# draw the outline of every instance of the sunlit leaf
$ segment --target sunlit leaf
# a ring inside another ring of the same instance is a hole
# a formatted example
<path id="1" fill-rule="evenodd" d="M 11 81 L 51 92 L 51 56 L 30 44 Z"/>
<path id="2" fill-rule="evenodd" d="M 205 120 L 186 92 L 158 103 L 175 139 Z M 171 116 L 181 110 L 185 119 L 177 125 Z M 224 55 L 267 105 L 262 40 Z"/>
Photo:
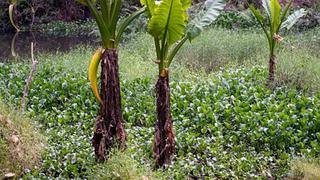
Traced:
<path id="1" fill-rule="evenodd" d="M 152 16 L 148 25 L 148 29 L 149 33 L 155 37 L 161 37 L 165 36 L 166 41 L 167 40 L 168 44 L 172 44 L 181 39 L 184 34 L 186 26 L 185 17 L 187 12 L 183 9 L 182 4 L 179 0 L 163 0 L 160 5 L 156 8 L 153 16 Z"/>
<path id="2" fill-rule="evenodd" d="M 302 17 L 306 15 L 307 11 L 304 10 L 304 9 L 300 9 L 296 11 L 288 17 L 286 21 L 282 24 L 281 29 L 284 28 L 289 29 Z"/>
<path id="3" fill-rule="evenodd" d="M 271 34 L 277 33 L 276 30 L 280 28 L 279 27 L 281 23 L 281 6 L 278 0 L 270 0 L 270 8 L 271 18 L 272 30 Z"/>

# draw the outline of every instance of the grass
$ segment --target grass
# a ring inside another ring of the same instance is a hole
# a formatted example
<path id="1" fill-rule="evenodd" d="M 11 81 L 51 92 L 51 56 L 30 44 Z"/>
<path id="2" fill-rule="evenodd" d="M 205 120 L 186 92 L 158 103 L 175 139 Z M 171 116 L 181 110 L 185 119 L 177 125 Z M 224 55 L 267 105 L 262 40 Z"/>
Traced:
<path id="1" fill-rule="evenodd" d="M 208 30 L 190 44 L 188 41 L 178 54 L 171 70 L 171 76 L 175 79 L 186 79 L 190 73 L 201 74 L 205 77 L 212 72 L 214 72 L 226 67 L 235 67 L 242 65 L 249 67 L 256 65 L 261 65 L 267 68 L 268 64 L 268 48 L 266 39 L 260 30 L 230 30 L 213 28 Z M 303 88 L 314 92 L 320 89 L 319 85 L 320 77 L 320 60 L 320 56 L 318 52 L 320 51 L 320 28 L 318 28 L 298 34 L 292 32 L 287 35 L 279 50 L 278 55 L 277 75 L 276 82 L 279 86 L 286 86 L 289 88 Z M 157 66 L 154 62 L 155 58 L 155 53 L 152 39 L 148 34 L 140 33 L 133 39 L 119 49 L 121 76 L 127 80 L 132 80 L 147 77 L 155 78 L 157 73 Z M 47 54 L 40 55 L 38 59 L 46 62 L 50 61 L 62 67 L 70 70 L 79 72 L 86 71 L 90 58 L 97 47 L 77 47 L 69 53 Z"/>
<path id="2" fill-rule="evenodd" d="M 39 165 L 44 145 L 44 140 L 42 136 L 38 132 L 33 125 L 30 120 L 24 117 L 17 111 L 12 109 L 0 102 L 0 150 L 1 148 L 0 157 L 0 177 L 4 179 L 4 175 L 10 173 L 14 173 L 16 177 L 18 177 L 23 174 L 25 170 L 29 171 Z"/>
<path id="3" fill-rule="evenodd" d="M 290 178 L 294 179 L 294 178 L 298 179 L 309 180 L 315 180 L 320 179 L 320 159 L 318 158 L 296 158 L 298 159 L 294 159 L 291 164 L 292 168 L 292 174 Z"/>
<path id="4" fill-rule="evenodd" d="M 163 172 L 159 171 L 153 171 L 152 168 L 141 164 L 130 156 L 130 154 L 126 151 L 113 150 L 110 155 L 110 159 L 105 163 L 104 164 L 100 164 L 93 170 L 92 177 L 88 178 L 90 179 L 101 179 L 99 180 L 107 179 L 114 180 L 118 179 L 133 180 L 159 180 L 163 179 L 164 180 L 168 178 Z"/>
<path id="5" fill-rule="evenodd" d="M 221 29 L 212 29 L 203 34 L 191 44 L 187 44 L 177 58 L 179 62 L 184 62 L 192 69 L 203 69 L 207 72 L 219 70 L 221 67 L 245 65 L 245 66 L 249 67 L 253 65 L 264 65 L 267 69 L 268 57 L 268 53 L 267 40 L 264 36 L 261 31 L 253 30 L 240 30 L 236 31 Z M 320 57 L 319 53 L 320 49 L 320 28 L 316 28 L 302 34 L 294 34 L 292 33 L 285 37 L 285 40 L 279 50 L 278 55 L 277 76 L 276 80 L 278 85 L 283 86 L 287 86 L 293 88 L 304 88 L 312 91 L 316 91 L 320 89 L 319 85 L 320 79 Z"/>

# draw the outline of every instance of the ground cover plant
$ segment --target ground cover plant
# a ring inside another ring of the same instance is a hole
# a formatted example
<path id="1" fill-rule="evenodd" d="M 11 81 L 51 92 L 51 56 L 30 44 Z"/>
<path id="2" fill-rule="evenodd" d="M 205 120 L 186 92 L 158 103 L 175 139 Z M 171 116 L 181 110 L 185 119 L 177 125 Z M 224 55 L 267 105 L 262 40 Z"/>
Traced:
<path id="1" fill-rule="evenodd" d="M 174 125 L 177 141 L 177 151 L 172 163 L 164 173 L 172 178 L 181 179 L 188 177 L 213 177 L 225 179 L 235 178 L 280 177 L 286 176 L 290 166 L 291 158 L 303 154 L 310 157 L 319 155 L 319 93 L 310 95 L 294 89 L 277 88 L 274 92 L 265 88 L 265 77 L 267 73 L 263 66 L 253 67 L 228 67 L 224 65 L 225 69 L 218 69 L 208 74 L 199 72 L 191 68 L 191 72 L 183 68 L 186 65 L 181 62 L 172 67 L 171 88 L 172 115 L 176 117 Z M 93 48 L 80 48 L 67 54 L 47 55 L 41 55 L 39 69 L 32 85 L 26 113 L 42 125 L 44 132 L 48 137 L 48 147 L 40 168 L 29 173 L 24 177 L 38 177 L 84 178 L 96 175 L 96 164 L 90 143 L 92 128 L 99 105 L 92 94 L 86 75 L 84 60 L 90 57 Z M 152 40 L 145 34 L 138 38 L 143 42 L 138 46 L 134 42 L 128 44 L 126 48 L 120 50 L 124 60 L 120 65 L 120 73 L 122 77 L 123 114 L 128 135 L 127 152 L 134 161 L 146 165 L 145 169 L 151 168 L 154 162 L 152 156 L 152 137 L 156 120 L 153 85 L 156 79 L 152 76 L 158 71 L 157 66 L 150 66 L 154 57 L 153 51 L 147 48 Z M 21 97 L 25 78 L 29 71 L 27 67 L 20 64 L 0 64 L 0 95 L 5 101 L 18 105 Z M 129 63 L 135 63 L 144 70 L 135 72 Z M 230 41 L 227 36 L 221 43 L 228 47 Z M 234 54 L 217 55 L 230 57 L 231 65 Z M 204 34 L 195 45 L 208 38 Z M 307 46 L 299 40 L 294 45 Z M 211 33 L 221 31 L 213 29 Z M 233 52 L 241 54 L 241 50 Z M 117 171 L 109 172 L 114 175 Z M 75 66 L 68 66 L 71 62 Z M 184 50 L 188 51 L 189 45 Z M 235 32 L 230 31 L 230 35 Z"/>
<path id="2" fill-rule="evenodd" d="M 127 150 L 123 152 L 113 151 L 110 161 L 104 164 L 96 164 L 91 144 L 92 129 L 94 125 L 99 104 L 94 97 L 87 79 L 87 61 L 97 47 L 85 46 L 76 48 L 67 53 L 49 53 L 37 55 L 39 65 L 29 97 L 26 114 L 42 126 L 43 133 L 49 138 L 40 168 L 26 173 L 23 178 L 54 178 L 71 179 L 110 178 L 129 177 L 133 179 L 184 179 L 189 178 L 246 179 L 294 177 L 307 178 L 317 172 L 318 162 L 313 158 L 319 156 L 319 98 L 319 57 L 319 28 L 303 33 L 289 33 L 279 50 L 279 66 L 276 74 L 279 87 L 272 91 L 265 87 L 265 78 L 268 74 L 265 59 L 269 52 L 264 45 L 264 35 L 258 30 L 231 30 L 212 28 L 202 34 L 190 44 L 186 43 L 181 49 L 171 67 L 171 107 L 176 137 L 176 153 L 173 157 L 173 161 L 165 170 L 153 171 L 154 162 L 152 149 L 154 129 L 156 118 L 154 85 L 157 79 L 154 75 L 160 71 L 155 63 L 155 47 L 150 46 L 154 41 L 148 34 L 142 33 L 119 48 L 122 104 L 123 115 L 127 134 Z M 5 102 L 20 106 L 25 79 L 29 72 L 29 62 L 25 59 L 17 59 L 15 61 L 0 65 L 0 97 Z M 294 171 L 296 166 L 301 171 Z M 296 158 L 299 162 L 293 165 Z"/>

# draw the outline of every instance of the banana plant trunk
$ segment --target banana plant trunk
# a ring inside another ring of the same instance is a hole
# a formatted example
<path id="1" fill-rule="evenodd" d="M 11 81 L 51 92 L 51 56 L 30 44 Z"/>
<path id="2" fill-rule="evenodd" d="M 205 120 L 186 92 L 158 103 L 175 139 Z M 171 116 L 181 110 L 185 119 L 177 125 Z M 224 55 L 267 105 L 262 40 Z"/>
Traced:
<path id="1" fill-rule="evenodd" d="M 155 127 L 154 151 L 154 155 L 156 162 L 156 167 L 158 168 L 162 167 L 166 164 L 170 164 L 172 155 L 175 153 L 175 145 L 173 129 L 173 125 L 171 113 L 170 108 L 170 93 L 169 78 L 169 74 L 166 69 L 165 73 L 161 73 L 155 87 L 156 88 L 157 104 L 157 121 Z"/>
<path id="2" fill-rule="evenodd" d="M 124 148 L 125 144 L 126 136 L 123 123 L 123 118 L 121 108 L 120 84 L 119 80 L 119 76 L 118 55 L 116 49 L 106 49 L 102 55 L 101 66 L 101 91 L 100 91 L 102 103 L 100 104 L 100 108 L 94 131 L 94 135 L 92 141 L 97 161 L 102 162 L 106 160 L 110 149 L 116 143 L 120 148 Z"/>
<path id="3" fill-rule="evenodd" d="M 270 55 L 269 64 L 269 80 L 268 84 L 269 86 L 273 84 L 275 79 L 276 63 L 276 56 L 274 55 Z"/>

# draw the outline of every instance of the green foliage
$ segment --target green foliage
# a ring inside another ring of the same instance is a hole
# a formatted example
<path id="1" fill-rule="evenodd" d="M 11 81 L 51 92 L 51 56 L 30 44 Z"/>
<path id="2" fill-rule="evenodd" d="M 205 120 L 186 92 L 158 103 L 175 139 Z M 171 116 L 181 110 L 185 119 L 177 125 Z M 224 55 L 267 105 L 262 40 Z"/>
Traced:
<path id="1" fill-rule="evenodd" d="M 150 34 L 156 38 L 160 39 L 169 45 L 171 45 L 181 39 L 184 34 L 186 23 L 187 12 L 186 11 L 188 7 L 187 8 L 183 8 L 182 3 L 180 0 L 163 0 L 160 4 L 155 6 L 154 13 L 149 13 L 152 14 L 152 15 L 148 24 L 148 30 Z M 153 7 L 151 7 L 147 9 L 151 9 Z"/>
<path id="2" fill-rule="evenodd" d="M 267 67 L 267 62 L 265 58 L 269 53 L 264 44 L 265 39 L 263 34 L 257 32 L 257 30 L 231 30 L 212 28 L 204 33 L 190 44 L 185 44 L 176 58 L 176 62 L 188 65 L 189 69 L 197 71 L 201 69 L 206 72 L 213 72 L 226 67 L 232 66 L 236 67 L 240 65 L 244 65 L 247 67 L 258 64 Z M 290 32 L 283 41 L 283 45 L 279 49 L 278 58 L 282 60 L 278 61 L 278 66 L 276 74 L 276 81 L 277 85 L 290 88 L 307 90 L 310 92 L 318 92 L 320 87 L 320 70 L 319 54 L 320 48 L 320 29 L 318 28 L 299 34 Z"/>
<path id="3" fill-rule="evenodd" d="M 198 75 L 191 75 L 183 81 L 175 81 L 171 82 L 172 102 L 172 110 L 177 140 L 177 154 L 172 165 L 164 172 L 174 178 L 185 178 L 189 175 L 199 176 L 206 174 L 214 178 L 228 179 L 235 178 L 280 177 L 286 173 L 289 167 L 288 163 L 293 155 L 307 154 L 311 156 L 316 155 L 320 151 L 318 131 L 320 127 L 320 94 L 311 96 L 295 90 L 288 90 L 281 88 L 271 91 L 265 88 L 264 77 L 267 73 L 260 67 L 229 69 L 219 71 L 206 78 Z M 28 114 L 42 124 L 48 139 L 48 148 L 41 167 L 38 171 L 33 171 L 28 177 L 88 178 L 96 166 L 90 141 L 92 134 L 92 130 L 98 105 L 91 93 L 84 71 L 69 71 L 47 63 L 40 67 L 32 85 L 28 105 Z M 154 112 L 154 103 L 153 80 L 146 78 L 122 81 L 123 112 L 128 136 L 128 154 L 137 161 L 147 166 L 152 165 L 152 143 L 153 125 L 155 121 Z M 8 102 L 18 104 L 21 96 L 24 83 L 24 76 L 28 73 L 28 69 L 19 64 L 15 65 L 0 65 L 0 96 Z"/>
<path id="4" fill-rule="evenodd" d="M 163 70 L 169 68 L 173 59 L 177 53 L 183 45 L 187 40 L 187 39 L 191 40 L 200 35 L 203 30 L 203 28 L 211 24 L 217 17 L 224 6 L 224 3 L 220 0 L 207 0 L 204 10 L 199 13 L 193 22 L 190 24 L 188 29 L 186 28 L 188 23 L 189 18 L 187 12 L 191 4 L 189 0 L 174 1 L 172 0 L 164 0 L 157 4 L 154 0 L 149 1 L 143 1 L 141 2 L 147 6 L 148 14 L 150 19 L 148 23 L 148 32 L 153 36 L 156 50 L 157 60 L 159 60 L 159 74 Z M 175 45 L 172 47 L 173 43 Z"/>
<path id="5" fill-rule="evenodd" d="M 159 72 L 164 69 L 169 67 L 172 60 L 174 56 L 182 45 L 186 40 L 185 36 L 183 40 L 180 39 L 184 36 L 188 18 L 187 10 L 191 4 L 189 0 L 180 0 L 176 1 L 172 0 L 164 0 L 160 2 L 156 2 L 155 0 L 142 0 L 141 3 L 146 5 L 147 7 L 149 19 L 148 26 L 148 32 L 153 36 L 156 49 L 157 60 L 159 60 Z M 174 48 L 171 50 L 172 45 L 180 40 L 180 43 L 176 44 Z"/>
<path id="6" fill-rule="evenodd" d="M 38 24 L 34 26 L 34 29 L 46 33 L 44 34 L 59 36 L 86 36 L 93 35 L 99 37 L 100 33 L 94 33 L 94 32 L 99 30 L 96 28 L 96 24 L 94 20 L 88 20 L 86 21 L 77 21 L 71 22 L 59 21 L 55 21 L 44 24 Z"/>
<path id="7" fill-rule="evenodd" d="M 259 26 L 259 25 L 253 16 L 247 11 L 240 12 L 236 11 L 225 11 L 227 12 L 222 12 L 213 25 L 214 25 L 221 28 L 234 29 L 241 29 L 254 28 Z"/>
<path id="8" fill-rule="evenodd" d="M 98 26 L 104 47 L 107 48 L 117 48 L 120 42 L 122 35 L 124 32 L 126 28 L 133 20 L 144 12 L 143 8 L 135 12 L 130 15 L 125 19 L 122 21 L 118 23 L 120 16 L 122 1 L 120 0 L 111 0 L 109 1 L 105 0 L 101 0 L 100 2 L 100 6 L 102 6 L 98 9 L 95 4 L 96 4 L 96 1 L 88 0 L 79 0 L 79 2 L 87 6 L 90 10 L 93 15 L 94 16 Z"/>
<path id="9" fill-rule="evenodd" d="M 276 45 L 282 40 L 278 40 L 275 36 L 279 35 L 279 33 L 280 29 L 285 28 L 290 29 L 298 20 L 300 18 L 306 14 L 306 12 L 302 9 L 299 10 L 295 12 L 287 18 L 287 15 L 293 0 L 289 1 L 289 2 L 282 11 L 281 6 L 278 0 L 263 0 L 262 2 L 264 10 L 268 16 L 264 17 L 261 12 L 252 5 L 248 6 L 256 18 L 258 22 L 264 31 L 267 37 L 269 43 L 270 55 L 270 56 L 274 56 Z"/>

